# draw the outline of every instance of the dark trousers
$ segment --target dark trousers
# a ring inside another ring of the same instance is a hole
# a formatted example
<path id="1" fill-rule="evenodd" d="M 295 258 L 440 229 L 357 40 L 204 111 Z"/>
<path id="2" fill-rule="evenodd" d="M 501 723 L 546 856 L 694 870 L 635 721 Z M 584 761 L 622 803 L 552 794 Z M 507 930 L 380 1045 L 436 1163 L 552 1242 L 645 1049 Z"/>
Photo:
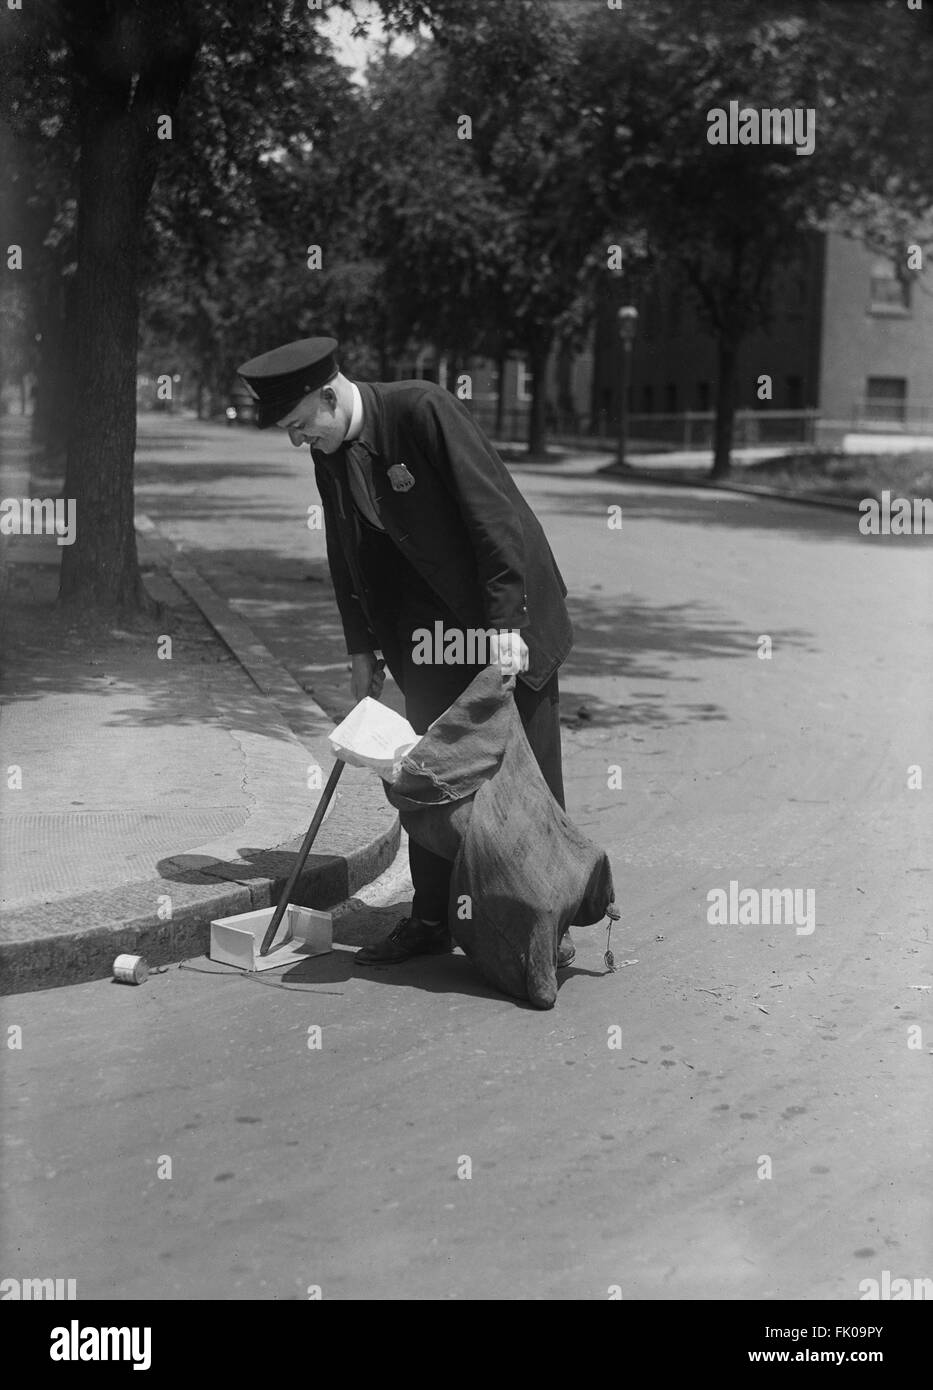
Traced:
<path id="1" fill-rule="evenodd" d="M 483 667 L 478 665 L 416 664 L 412 660 L 414 630 L 424 627 L 433 634 L 435 621 L 441 621 L 445 628 L 458 629 L 463 625 L 411 565 L 389 537 L 364 525 L 361 562 L 374 599 L 376 635 L 390 672 L 404 694 L 407 719 L 417 733 L 421 733 L 452 704 Z M 553 796 L 564 807 L 559 716 L 558 676 L 556 672 L 538 692 L 516 679 L 514 698 L 530 746 Z M 414 890 L 413 915 L 429 920 L 446 920 L 452 864 L 409 840 L 409 862 Z"/>

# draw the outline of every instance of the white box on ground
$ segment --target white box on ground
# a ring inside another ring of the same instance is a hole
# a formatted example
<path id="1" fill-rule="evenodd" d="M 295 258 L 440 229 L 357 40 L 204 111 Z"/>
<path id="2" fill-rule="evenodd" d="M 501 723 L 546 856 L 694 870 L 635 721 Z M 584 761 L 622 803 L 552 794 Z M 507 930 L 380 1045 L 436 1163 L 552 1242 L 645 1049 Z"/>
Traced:
<path id="1" fill-rule="evenodd" d="M 289 904 L 284 915 L 271 950 L 266 957 L 259 955 L 263 938 L 276 909 L 271 907 L 212 921 L 209 959 L 251 971 L 262 971 L 289 965 L 333 950 L 332 914 Z"/>
<path id="2" fill-rule="evenodd" d="M 391 779 L 396 772 L 400 762 L 421 739 L 407 720 L 387 706 L 369 697 L 364 697 L 328 737 L 336 757 L 352 765 L 375 771 L 381 776 Z"/>

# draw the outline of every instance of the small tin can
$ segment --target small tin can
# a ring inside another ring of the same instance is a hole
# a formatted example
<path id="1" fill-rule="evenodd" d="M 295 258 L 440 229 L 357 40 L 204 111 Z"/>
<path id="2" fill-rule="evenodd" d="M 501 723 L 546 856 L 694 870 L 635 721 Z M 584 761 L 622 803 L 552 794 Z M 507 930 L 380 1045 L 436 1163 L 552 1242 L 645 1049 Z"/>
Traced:
<path id="1" fill-rule="evenodd" d="M 148 965 L 142 957 L 130 954 L 122 954 L 116 957 L 113 967 L 113 976 L 115 980 L 126 983 L 139 984 L 143 983 L 148 977 Z"/>

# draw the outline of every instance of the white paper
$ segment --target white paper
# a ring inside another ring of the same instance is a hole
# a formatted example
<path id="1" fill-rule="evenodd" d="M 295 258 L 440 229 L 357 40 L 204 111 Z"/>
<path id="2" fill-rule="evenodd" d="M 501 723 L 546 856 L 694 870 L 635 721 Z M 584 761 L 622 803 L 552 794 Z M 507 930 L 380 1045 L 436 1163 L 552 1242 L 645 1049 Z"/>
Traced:
<path id="1" fill-rule="evenodd" d="M 421 739 L 407 720 L 387 706 L 369 697 L 364 697 L 329 736 L 329 741 L 336 757 L 352 765 L 372 770 L 389 781 L 397 774 L 400 762 Z"/>

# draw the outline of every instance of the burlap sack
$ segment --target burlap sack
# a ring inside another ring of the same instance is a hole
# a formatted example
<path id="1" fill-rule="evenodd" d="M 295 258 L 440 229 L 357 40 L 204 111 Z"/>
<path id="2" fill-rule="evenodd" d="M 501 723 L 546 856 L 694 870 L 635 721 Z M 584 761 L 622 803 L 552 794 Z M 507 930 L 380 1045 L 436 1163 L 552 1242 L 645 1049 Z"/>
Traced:
<path id="1" fill-rule="evenodd" d="M 556 959 L 558 945 L 569 924 L 588 925 L 604 919 L 615 894 L 607 855 L 580 833 L 554 799 L 530 749 L 512 694 L 514 681 L 490 666 L 482 671 L 402 761 L 400 775 L 385 791 L 411 838 L 453 863 L 448 919 L 454 939 L 489 982 L 505 993 L 549 1010 L 557 998 Z"/>

